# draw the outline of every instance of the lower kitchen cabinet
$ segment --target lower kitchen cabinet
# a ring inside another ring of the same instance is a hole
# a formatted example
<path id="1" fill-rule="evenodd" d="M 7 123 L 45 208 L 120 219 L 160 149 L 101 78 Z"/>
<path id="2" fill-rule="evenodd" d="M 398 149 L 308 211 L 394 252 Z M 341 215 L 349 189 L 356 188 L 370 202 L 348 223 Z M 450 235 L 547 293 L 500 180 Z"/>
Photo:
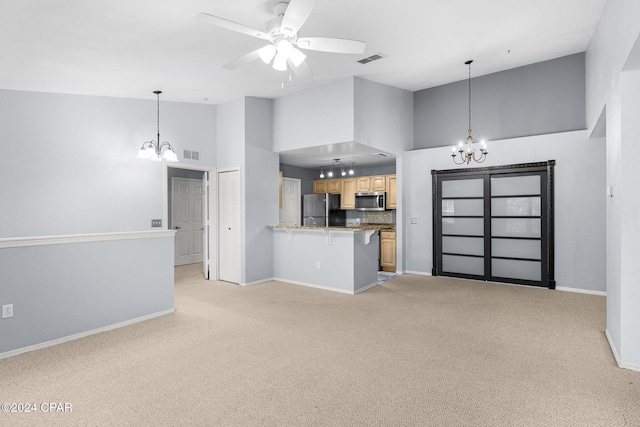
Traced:
<path id="1" fill-rule="evenodd" d="M 383 271 L 396 272 L 396 231 L 380 231 L 380 261 L 381 267 Z"/>

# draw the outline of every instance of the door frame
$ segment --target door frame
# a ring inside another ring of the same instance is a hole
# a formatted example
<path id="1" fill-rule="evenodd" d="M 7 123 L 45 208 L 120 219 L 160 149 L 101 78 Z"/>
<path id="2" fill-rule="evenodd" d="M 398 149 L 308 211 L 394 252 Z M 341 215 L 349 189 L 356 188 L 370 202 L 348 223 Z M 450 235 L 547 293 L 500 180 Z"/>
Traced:
<path id="1" fill-rule="evenodd" d="M 204 277 L 210 280 L 217 280 L 218 265 L 217 260 L 218 235 L 217 230 L 217 175 L 215 167 L 203 166 L 187 164 L 173 163 L 169 164 L 165 162 L 162 170 L 163 172 L 162 182 L 163 188 L 163 222 L 165 225 L 165 229 L 170 230 L 168 220 L 168 214 L 170 207 L 168 202 L 170 189 L 168 182 L 168 168 L 200 171 L 205 172 L 205 179 L 208 173 L 208 185 L 205 186 L 205 204 L 207 208 L 207 215 L 204 219 L 205 223 L 205 250 L 203 254 L 203 265 L 208 267 L 208 278 L 206 272 Z"/>

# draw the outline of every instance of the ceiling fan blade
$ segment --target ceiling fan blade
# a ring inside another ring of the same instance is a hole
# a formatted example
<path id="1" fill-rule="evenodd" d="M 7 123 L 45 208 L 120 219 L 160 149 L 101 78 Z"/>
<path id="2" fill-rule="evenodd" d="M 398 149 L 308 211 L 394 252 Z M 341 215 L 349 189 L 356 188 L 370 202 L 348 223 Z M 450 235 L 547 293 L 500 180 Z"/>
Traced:
<path id="1" fill-rule="evenodd" d="M 249 63 L 259 58 L 260 58 L 260 50 L 263 48 L 260 48 L 236 59 L 224 65 L 223 68 L 232 70 Z"/>
<path id="2" fill-rule="evenodd" d="M 195 16 L 198 19 L 204 21 L 222 28 L 241 33 L 266 40 L 270 40 L 269 35 L 259 30 L 254 29 L 232 21 L 219 17 L 202 12 Z"/>
<path id="3" fill-rule="evenodd" d="M 362 54 L 366 48 L 366 43 L 354 40 L 333 38 L 313 37 L 301 37 L 303 38 L 298 38 L 296 43 L 299 48 L 317 51 L 351 54 Z"/>
<path id="4" fill-rule="evenodd" d="M 301 62 L 297 68 L 289 58 L 287 62 L 290 68 L 298 78 L 302 79 L 306 79 L 311 78 L 313 74 L 309 66 L 306 61 Z"/>
<path id="5" fill-rule="evenodd" d="M 282 19 L 281 28 L 284 33 L 291 35 L 297 33 L 307 20 L 315 6 L 316 0 L 291 0 Z"/>

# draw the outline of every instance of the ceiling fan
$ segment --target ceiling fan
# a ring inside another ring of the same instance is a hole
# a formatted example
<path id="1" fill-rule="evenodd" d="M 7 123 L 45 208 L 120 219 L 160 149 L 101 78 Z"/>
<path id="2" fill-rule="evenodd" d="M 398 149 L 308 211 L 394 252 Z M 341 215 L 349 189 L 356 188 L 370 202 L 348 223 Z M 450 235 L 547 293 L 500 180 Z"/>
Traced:
<path id="1" fill-rule="evenodd" d="M 268 21 L 265 26 L 265 32 L 251 28 L 229 20 L 202 12 L 195 17 L 216 26 L 268 41 L 269 44 L 240 57 L 226 64 L 222 68 L 233 69 L 246 64 L 259 58 L 268 65 L 272 62 L 272 67 L 277 70 L 286 71 L 288 66 L 299 78 L 308 78 L 313 75 L 310 68 L 306 62 L 306 55 L 298 49 L 336 53 L 353 54 L 362 54 L 366 46 L 364 42 L 346 39 L 318 37 L 298 37 L 298 32 L 307 20 L 317 0 L 291 0 L 276 2 L 273 7 L 276 17 Z"/>

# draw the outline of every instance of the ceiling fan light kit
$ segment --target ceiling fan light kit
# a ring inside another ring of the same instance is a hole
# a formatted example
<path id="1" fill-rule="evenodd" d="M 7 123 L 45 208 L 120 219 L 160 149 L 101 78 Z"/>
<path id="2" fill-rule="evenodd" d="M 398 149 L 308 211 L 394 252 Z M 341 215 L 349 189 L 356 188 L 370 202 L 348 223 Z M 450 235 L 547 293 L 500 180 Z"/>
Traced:
<path id="1" fill-rule="evenodd" d="M 220 17 L 201 12 L 195 17 L 219 27 L 268 41 L 269 44 L 227 63 L 223 68 L 233 69 L 259 58 L 266 64 L 271 64 L 274 69 L 281 71 L 285 71 L 290 68 L 299 78 L 310 78 L 313 74 L 306 61 L 306 55 L 298 49 L 335 53 L 356 54 L 362 54 L 367 46 L 364 42 L 353 40 L 334 38 L 312 37 L 297 38 L 300 29 L 308 19 L 315 5 L 316 0 L 292 0 L 288 2 L 284 1 L 276 2 L 273 7 L 276 17 L 269 20 L 265 25 L 266 33 Z"/>

